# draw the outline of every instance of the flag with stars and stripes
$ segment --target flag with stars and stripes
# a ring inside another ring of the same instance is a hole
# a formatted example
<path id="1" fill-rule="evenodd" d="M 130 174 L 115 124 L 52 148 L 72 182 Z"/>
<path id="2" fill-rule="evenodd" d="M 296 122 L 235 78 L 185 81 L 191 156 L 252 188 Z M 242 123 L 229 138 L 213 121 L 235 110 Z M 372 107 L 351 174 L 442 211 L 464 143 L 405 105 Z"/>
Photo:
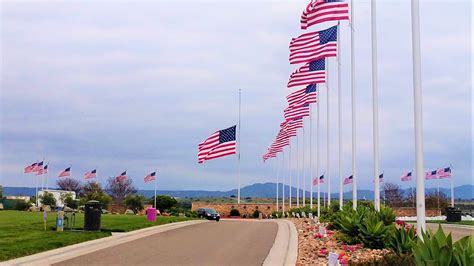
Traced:
<path id="1" fill-rule="evenodd" d="M 337 57 L 337 26 L 334 26 L 327 29 L 317 32 L 311 32 L 305 33 L 296 38 L 293 38 L 289 46 L 290 52 L 289 60 L 291 64 L 295 64 L 306 63 L 323 58 L 328 57 Z"/>
<path id="2" fill-rule="evenodd" d="M 438 174 L 439 179 L 450 178 L 451 176 L 451 167 L 446 167 L 448 168 L 442 168 L 437 170 L 437 176 Z"/>
<path id="3" fill-rule="evenodd" d="M 309 105 L 305 105 L 303 106 L 296 107 L 290 108 L 290 107 L 285 109 L 284 112 L 284 116 L 286 120 L 291 120 L 304 117 L 310 115 L 310 109 Z"/>
<path id="4" fill-rule="evenodd" d="M 401 176 L 401 180 L 402 182 L 411 181 L 412 179 L 412 172 L 409 172 Z"/>
<path id="5" fill-rule="evenodd" d="M 122 172 L 119 176 L 118 176 L 115 178 L 117 182 L 119 182 L 125 180 L 127 177 L 127 171 Z"/>
<path id="6" fill-rule="evenodd" d="M 64 177 L 72 175 L 70 174 L 71 170 L 71 167 L 69 167 L 67 168 L 58 175 L 58 177 Z"/>
<path id="7" fill-rule="evenodd" d="M 343 184 L 345 185 L 353 183 L 353 175 L 352 175 L 348 177 L 344 179 L 344 180 Z"/>
<path id="8" fill-rule="evenodd" d="M 32 170 L 32 172 L 37 172 L 43 169 L 43 166 L 44 162 L 42 161 L 38 163 L 37 163 Z"/>
<path id="9" fill-rule="evenodd" d="M 428 180 L 434 179 L 438 179 L 437 170 L 432 170 L 434 171 L 429 171 L 425 173 L 425 179 Z"/>
<path id="10" fill-rule="evenodd" d="M 29 173 L 33 172 L 33 170 L 36 166 L 38 163 L 34 163 L 30 165 L 29 165 L 24 168 L 24 173 Z"/>
<path id="11" fill-rule="evenodd" d="M 324 182 L 324 175 L 322 175 L 318 178 L 319 177 L 314 177 L 313 180 L 313 185 L 317 185 L 325 183 Z"/>
<path id="12" fill-rule="evenodd" d="M 93 170 L 85 173 L 84 176 L 85 179 L 89 179 L 96 178 L 96 171 L 97 173 L 96 169 Z"/>
<path id="13" fill-rule="evenodd" d="M 288 102 L 289 107 L 290 106 L 300 106 L 317 102 L 317 93 L 316 84 L 313 84 L 309 85 L 305 88 L 298 90 L 290 94 L 286 97 Z"/>
<path id="14" fill-rule="evenodd" d="M 320 23 L 330 21 L 348 20 L 349 16 L 348 3 L 341 0 L 312 0 L 307 6 L 302 15 L 300 20 L 301 24 L 301 29 L 306 29 L 311 26 Z"/>
<path id="15" fill-rule="evenodd" d="M 300 86 L 306 86 L 311 84 L 326 83 L 325 58 L 322 58 L 317 60 L 307 63 L 298 69 L 293 72 L 290 76 L 289 83 L 288 81 L 287 87 L 290 88 Z"/>
<path id="16" fill-rule="evenodd" d="M 233 126 L 226 129 L 220 130 L 214 133 L 204 141 L 198 145 L 198 163 L 203 163 L 204 161 L 213 159 L 229 155 L 236 154 L 236 126 Z"/>
<path id="17" fill-rule="evenodd" d="M 156 172 L 153 172 L 144 177 L 144 181 L 145 183 L 155 180 Z"/>
<path id="18" fill-rule="evenodd" d="M 48 166 L 47 164 L 35 173 L 37 174 L 35 175 L 40 175 L 47 174 L 48 172 Z"/>

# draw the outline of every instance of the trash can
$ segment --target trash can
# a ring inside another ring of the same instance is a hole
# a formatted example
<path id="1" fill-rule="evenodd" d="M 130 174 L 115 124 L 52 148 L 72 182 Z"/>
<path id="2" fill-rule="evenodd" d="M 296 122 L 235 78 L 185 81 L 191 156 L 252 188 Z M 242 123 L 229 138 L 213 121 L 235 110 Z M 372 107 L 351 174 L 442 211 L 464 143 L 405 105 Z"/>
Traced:
<path id="1" fill-rule="evenodd" d="M 449 222 L 460 222 L 461 220 L 461 210 L 457 209 L 453 207 L 449 207 L 447 208 L 446 209 L 446 217 L 447 215 L 446 221 Z"/>
<path id="2" fill-rule="evenodd" d="M 156 221 L 157 213 L 156 209 L 154 208 L 148 208 L 147 211 L 147 220 L 150 221 L 154 221 L 152 222 Z"/>
<path id="3" fill-rule="evenodd" d="M 94 200 L 90 200 L 92 201 L 88 201 L 85 205 L 84 220 L 84 230 L 87 231 L 100 231 L 101 227 L 101 215 L 102 211 L 100 202 Z"/>

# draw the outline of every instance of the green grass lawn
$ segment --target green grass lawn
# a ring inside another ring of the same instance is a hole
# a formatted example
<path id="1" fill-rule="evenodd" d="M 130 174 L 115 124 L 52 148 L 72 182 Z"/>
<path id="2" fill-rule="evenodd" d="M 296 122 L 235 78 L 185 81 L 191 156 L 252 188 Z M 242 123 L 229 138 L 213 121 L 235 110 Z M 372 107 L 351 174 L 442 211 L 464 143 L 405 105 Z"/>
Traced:
<path id="1" fill-rule="evenodd" d="M 443 220 L 439 221 L 425 221 L 428 223 L 435 223 L 450 224 L 454 224 L 467 225 L 474 226 L 474 221 L 466 221 L 454 222 L 450 222 L 448 223 L 447 221 Z"/>
<path id="2" fill-rule="evenodd" d="M 52 212 L 47 214 L 47 230 L 44 232 L 43 217 L 43 212 L 0 211 L 0 261 L 3 261 L 61 247 L 95 239 L 110 236 L 112 232 L 126 232 L 147 227 L 175 222 L 189 220 L 192 218 L 180 217 L 157 217 L 157 222 L 147 222 L 146 216 L 124 215 L 112 215 L 110 214 L 102 215 L 102 232 L 94 232 L 71 231 L 55 232 L 55 222 L 57 214 Z M 84 218 L 83 214 L 76 214 L 76 229 L 83 229 Z"/>

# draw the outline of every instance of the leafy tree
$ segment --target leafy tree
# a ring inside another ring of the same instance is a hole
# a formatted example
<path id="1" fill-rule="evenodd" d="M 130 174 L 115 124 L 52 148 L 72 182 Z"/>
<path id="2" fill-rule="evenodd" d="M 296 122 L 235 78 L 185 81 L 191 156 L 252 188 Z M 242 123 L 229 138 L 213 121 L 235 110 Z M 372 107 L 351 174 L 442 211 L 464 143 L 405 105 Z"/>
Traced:
<path id="1" fill-rule="evenodd" d="M 81 183 L 77 180 L 73 178 L 67 177 L 66 178 L 62 178 L 57 181 L 57 183 L 58 187 L 62 190 L 70 191 L 74 191 L 78 196 L 81 189 Z"/>
<path id="2" fill-rule="evenodd" d="M 4 186 L 0 185 L 0 199 L 3 198 L 3 187 Z"/>
<path id="3" fill-rule="evenodd" d="M 433 191 L 434 192 L 429 192 L 425 194 L 425 204 L 426 208 L 435 209 L 439 208 L 444 214 L 445 209 L 449 206 L 448 200 L 445 195 L 445 194 L 441 192 Z"/>
<path id="4" fill-rule="evenodd" d="M 105 193 L 100 184 L 94 181 L 88 181 L 82 188 L 82 199 L 84 203 L 91 200 L 95 200 L 98 201 L 103 204 L 108 204 L 113 200 L 110 196 Z"/>
<path id="5" fill-rule="evenodd" d="M 131 194 L 135 194 L 137 192 L 137 188 L 133 185 L 133 182 L 131 178 L 127 178 L 118 180 L 114 177 L 109 177 L 107 180 L 107 184 L 106 189 L 107 193 L 111 196 L 114 202 L 114 203 L 119 204 L 123 203 L 124 199 L 129 195 Z"/>
<path id="6" fill-rule="evenodd" d="M 48 205 L 53 208 L 56 207 L 56 200 L 53 194 L 48 192 L 44 192 L 43 194 L 39 196 L 40 200 L 43 205 Z"/>
<path id="7" fill-rule="evenodd" d="M 385 198 L 385 204 L 392 207 L 399 207 L 402 205 L 403 201 L 403 193 L 399 185 L 392 183 L 385 183 L 383 187 Z"/>
<path id="8" fill-rule="evenodd" d="M 70 208 L 75 209 L 79 208 L 78 207 L 78 203 L 77 200 L 73 199 L 72 194 L 70 193 L 66 193 L 68 194 L 64 194 L 61 196 L 61 200 L 66 204 L 64 205 Z"/>
<path id="9" fill-rule="evenodd" d="M 171 209 L 173 207 L 177 206 L 178 204 L 177 200 L 175 198 L 165 195 L 158 195 L 156 198 L 156 208 L 160 210 L 160 212 L 167 211 Z M 154 204 L 154 197 L 153 197 L 149 200 L 149 204 Z"/>
<path id="10" fill-rule="evenodd" d="M 27 210 L 32 206 L 31 202 L 27 202 L 24 200 L 18 200 L 15 205 L 15 210 L 18 210 L 22 211 Z"/>
<path id="11" fill-rule="evenodd" d="M 134 213 L 138 213 L 140 211 L 144 209 L 144 205 L 145 197 L 142 195 L 134 195 L 130 194 L 125 198 L 124 202 L 126 206 L 130 209 L 134 211 Z"/>

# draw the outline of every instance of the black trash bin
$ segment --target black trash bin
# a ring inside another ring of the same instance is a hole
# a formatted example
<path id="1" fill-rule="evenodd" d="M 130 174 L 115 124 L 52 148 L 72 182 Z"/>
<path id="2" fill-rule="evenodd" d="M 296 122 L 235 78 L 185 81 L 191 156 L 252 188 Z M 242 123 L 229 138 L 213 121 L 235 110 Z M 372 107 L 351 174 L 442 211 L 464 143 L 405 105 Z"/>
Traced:
<path id="1" fill-rule="evenodd" d="M 447 208 L 446 209 L 446 217 L 447 215 L 446 221 L 449 222 L 460 222 L 461 220 L 461 210 L 457 209 L 453 207 L 449 207 Z"/>
<path id="2" fill-rule="evenodd" d="M 87 231 L 100 231 L 101 227 L 101 216 L 102 210 L 100 202 L 94 200 L 90 200 L 92 201 L 88 201 L 85 205 L 84 222 L 84 230 Z"/>

